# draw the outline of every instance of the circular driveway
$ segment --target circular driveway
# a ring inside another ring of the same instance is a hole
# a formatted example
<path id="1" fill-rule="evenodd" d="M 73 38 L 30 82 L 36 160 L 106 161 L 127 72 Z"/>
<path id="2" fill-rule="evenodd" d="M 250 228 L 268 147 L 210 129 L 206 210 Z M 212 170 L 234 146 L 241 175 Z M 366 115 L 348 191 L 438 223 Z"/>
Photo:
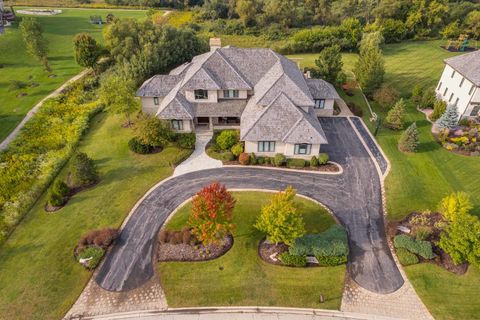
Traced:
<path id="1" fill-rule="evenodd" d="M 120 235 L 114 247 L 108 254 L 95 280 L 102 288 L 112 291 L 126 291 L 139 287 L 154 275 L 153 251 L 157 232 L 171 212 L 192 196 L 202 187 L 214 181 L 218 181 L 231 188 L 282 190 L 291 184 L 298 193 L 319 201 L 329 207 L 348 232 L 350 251 L 347 269 L 351 278 L 364 288 L 377 293 L 392 293 L 403 285 L 404 281 L 391 255 L 385 236 L 380 181 L 375 165 L 346 118 L 321 118 L 321 122 L 330 144 L 322 147 L 322 152 L 329 153 L 331 160 L 341 164 L 344 170 L 341 175 L 324 175 L 263 169 L 250 167 L 241 168 L 227 167 L 194 172 L 172 178 L 161 183 L 150 192 L 135 209 Z"/>

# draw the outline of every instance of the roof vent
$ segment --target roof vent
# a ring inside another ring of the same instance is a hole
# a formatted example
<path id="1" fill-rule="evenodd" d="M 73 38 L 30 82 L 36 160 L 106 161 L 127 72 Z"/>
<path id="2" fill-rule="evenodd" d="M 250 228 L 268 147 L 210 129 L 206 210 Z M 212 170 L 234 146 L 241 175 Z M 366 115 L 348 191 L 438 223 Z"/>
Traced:
<path id="1" fill-rule="evenodd" d="M 221 48 L 221 39 L 219 38 L 210 38 L 209 42 L 210 46 L 210 51 L 215 51 L 217 49 Z"/>

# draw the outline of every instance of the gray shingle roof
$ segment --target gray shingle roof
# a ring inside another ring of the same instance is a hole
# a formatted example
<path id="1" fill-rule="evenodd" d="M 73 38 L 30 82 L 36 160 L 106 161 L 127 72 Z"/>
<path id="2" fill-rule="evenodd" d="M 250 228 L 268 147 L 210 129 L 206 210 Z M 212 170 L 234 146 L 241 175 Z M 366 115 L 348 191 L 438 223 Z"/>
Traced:
<path id="1" fill-rule="evenodd" d="M 174 75 L 156 75 L 151 78 L 145 81 L 142 85 L 137 92 L 137 96 L 146 97 L 163 97 L 167 95 L 175 86 L 181 79 L 181 77 Z"/>
<path id="2" fill-rule="evenodd" d="M 464 54 L 457 56 L 445 59 L 445 63 L 449 65 L 454 69 L 476 85 L 476 86 L 480 86 L 480 50 Z"/>
<path id="3" fill-rule="evenodd" d="M 313 98 L 316 99 L 338 99 L 340 98 L 333 85 L 327 82 L 322 79 L 306 79 L 307 84 Z"/>
<path id="4" fill-rule="evenodd" d="M 231 117 L 240 117 L 245 109 L 247 102 L 244 100 L 220 100 L 216 103 L 192 103 L 195 116 L 207 117 L 205 116 Z"/>

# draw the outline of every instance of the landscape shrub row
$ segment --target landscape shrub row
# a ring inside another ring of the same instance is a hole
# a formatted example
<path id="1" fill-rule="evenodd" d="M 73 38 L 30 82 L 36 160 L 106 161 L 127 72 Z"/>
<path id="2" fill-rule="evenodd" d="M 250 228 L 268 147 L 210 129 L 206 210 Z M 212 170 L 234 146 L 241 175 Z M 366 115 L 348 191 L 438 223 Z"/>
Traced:
<path id="1" fill-rule="evenodd" d="M 414 254 L 419 255 L 425 259 L 432 259 L 433 257 L 432 247 L 430 242 L 421 240 L 415 240 L 414 238 L 401 234 L 403 235 L 398 235 L 394 237 L 394 244 L 395 248 L 403 248 Z"/>
<path id="2" fill-rule="evenodd" d="M 90 118 L 101 110 L 101 106 L 96 102 L 93 90 L 97 85 L 96 77 L 90 76 L 69 86 L 58 97 L 47 100 L 34 116 L 29 120 L 19 134 L 10 144 L 7 150 L 0 153 L 0 244 L 4 241 L 14 227 L 31 207 L 57 174 L 71 155 L 80 138 L 88 127 Z"/>

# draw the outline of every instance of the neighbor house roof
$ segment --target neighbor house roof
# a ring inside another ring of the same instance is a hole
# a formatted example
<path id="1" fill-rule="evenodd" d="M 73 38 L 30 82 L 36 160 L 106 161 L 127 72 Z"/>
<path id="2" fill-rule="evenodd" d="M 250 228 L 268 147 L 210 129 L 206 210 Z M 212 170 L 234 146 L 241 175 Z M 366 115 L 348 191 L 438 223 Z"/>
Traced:
<path id="1" fill-rule="evenodd" d="M 476 86 L 480 86 L 480 50 L 445 59 L 445 63 L 452 67 L 454 69 L 476 85 Z"/>

